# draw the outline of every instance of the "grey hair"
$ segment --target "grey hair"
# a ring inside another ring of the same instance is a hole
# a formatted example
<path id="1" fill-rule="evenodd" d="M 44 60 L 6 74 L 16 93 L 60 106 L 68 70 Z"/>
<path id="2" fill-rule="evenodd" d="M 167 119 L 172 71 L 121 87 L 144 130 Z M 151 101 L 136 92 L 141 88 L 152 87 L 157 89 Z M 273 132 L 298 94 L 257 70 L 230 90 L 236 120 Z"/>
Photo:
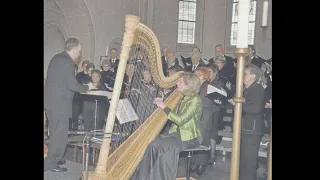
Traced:
<path id="1" fill-rule="evenodd" d="M 80 43 L 78 39 L 74 38 L 69 38 L 65 41 L 64 46 L 64 50 L 69 51 L 71 51 L 73 48 L 78 47 L 78 46 Z"/>
<path id="2" fill-rule="evenodd" d="M 222 55 L 217 55 L 216 57 L 215 55 L 214 61 L 216 64 L 216 61 L 223 61 L 221 62 L 226 63 L 226 60 L 224 56 Z"/>
<path id="3" fill-rule="evenodd" d="M 259 82 L 257 83 L 262 83 L 264 78 L 264 75 L 262 70 L 256 66 L 252 64 L 250 64 L 245 67 L 245 71 L 249 72 L 252 76 L 254 73 L 255 77 L 255 81 Z"/>
<path id="4" fill-rule="evenodd" d="M 110 65 L 110 61 L 106 59 L 102 61 L 102 66 L 106 65 Z"/>
<path id="5" fill-rule="evenodd" d="M 195 73 L 185 72 L 184 71 L 181 75 L 182 80 L 183 78 L 184 83 L 188 88 L 182 92 L 184 95 L 189 96 L 193 96 L 199 93 L 200 87 L 200 81 L 198 77 Z"/>

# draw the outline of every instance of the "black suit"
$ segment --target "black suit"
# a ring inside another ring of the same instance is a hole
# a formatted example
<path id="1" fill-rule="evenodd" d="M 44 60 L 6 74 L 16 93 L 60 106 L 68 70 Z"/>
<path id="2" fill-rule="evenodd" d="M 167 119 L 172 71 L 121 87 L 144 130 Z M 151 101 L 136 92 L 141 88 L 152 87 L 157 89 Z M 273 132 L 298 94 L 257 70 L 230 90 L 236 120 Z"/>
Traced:
<path id="1" fill-rule="evenodd" d="M 251 59 L 251 64 L 253 64 L 260 68 L 261 68 L 263 63 L 264 63 L 265 60 L 262 58 L 258 56 L 254 56 L 252 60 Z"/>
<path id="2" fill-rule="evenodd" d="M 192 62 L 191 57 L 185 58 L 184 59 L 181 55 L 182 59 L 182 60 L 185 66 L 184 71 L 189 72 L 193 72 L 199 67 L 204 67 L 206 65 L 202 59 L 200 57 L 199 62 L 199 63 L 195 69 L 193 69 L 193 65 Z"/>
<path id="3" fill-rule="evenodd" d="M 68 53 L 65 51 L 54 56 L 51 60 L 48 67 L 45 85 L 44 90 L 44 99 L 45 101 L 44 106 L 47 118 L 49 123 L 50 137 L 50 141 L 48 147 L 48 153 L 47 157 L 44 161 L 44 170 L 52 169 L 57 167 L 57 163 L 63 158 L 66 148 L 68 139 L 68 133 L 69 123 L 68 118 L 71 117 L 71 110 L 73 97 L 75 92 L 84 92 L 88 90 L 88 86 L 82 85 L 78 82 L 75 76 L 74 66 L 71 58 Z"/>
<path id="4" fill-rule="evenodd" d="M 118 67 L 119 63 L 119 59 L 114 59 L 116 60 L 109 59 L 110 63 L 110 67 L 114 69 L 114 72 L 116 75 Z"/>
<path id="5" fill-rule="evenodd" d="M 164 76 L 168 76 L 169 75 L 168 68 L 169 70 L 169 65 L 166 59 L 165 60 L 165 56 L 162 56 L 162 64 Z M 178 58 L 175 58 L 175 62 L 173 66 L 176 66 L 177 68 L 182 70 L 183 68 L 183 67 L 179 65 L 179 61 Z"/>

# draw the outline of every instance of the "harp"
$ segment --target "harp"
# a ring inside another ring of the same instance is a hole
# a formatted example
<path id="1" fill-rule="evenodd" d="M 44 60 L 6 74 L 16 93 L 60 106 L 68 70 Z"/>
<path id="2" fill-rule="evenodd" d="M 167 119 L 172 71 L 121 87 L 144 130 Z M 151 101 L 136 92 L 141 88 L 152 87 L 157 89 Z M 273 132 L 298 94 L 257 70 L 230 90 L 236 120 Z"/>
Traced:
<path id="1" fill-rule="evenodd" d="M 154 107 L 154 109 L 142 117 L 138 115 L 140 119 L 134 122 L 127 122 L 123 124 L 119 124 L 116 119 L 117 108 L 119 103 L 120 92 L 123 87 L 123 80 L 125 76 L 125 70 L 127 66 L 141 67 L 146 69 L 150 72 L 155 90 L 163 88 L 167 89 L 173 87 L 180 76 L 179 72 L 169 77 L 165 77 L 163 73 L 160 48 L 157 38 L 152 31 L 145 25 L 141 23 L 139 17 L 132 15 L 125 15 L 125 29 L 121 49 L 120 60 L 117 72 L 112 98 L 110 105 L 107 122 L 100 150 L 98 162 L 95 170 L 88 173 L 83 173 L 82 180 L 87 178 L 93 180 L 125 180 L 129 179 L 136 169 L 142 159 L 145 150 L 148 144 L 157 137 L 167 120 L 165 113 L 161 110 Z M 133 73 L 126 73 L 134 77 L 128 77 L 129 81 L 132 79 L 131 83 L 125 81 L 125 84 L 131 84 L 131 86 L 126 88 L 126 92 L 132 93 L 134 89 L 143 90 L 138 88 L 139 84 L 143 84 L 146 80 L 141 78 L 144 74 L 138 70 Z M 173 91 L 170 96 L 166 98 L 165 103 L 168 107 L 172 109 L 178 104 L 181 94 L 177 91 Z M 112 133 L 121 131 L 121 129 L 127 129 L 124 134 L 124 138 L 117 142 L 112 142 Z M 146 107 L 135 111 L 138 113 L 143 109 L 154 106 L 151 101 L 147 101 Z M 132 107 L 136 108 L 140 105 L 134 105 L 131 99 Z M 125 125 L 129 125 L 130 129 L 126 128 Z"/>

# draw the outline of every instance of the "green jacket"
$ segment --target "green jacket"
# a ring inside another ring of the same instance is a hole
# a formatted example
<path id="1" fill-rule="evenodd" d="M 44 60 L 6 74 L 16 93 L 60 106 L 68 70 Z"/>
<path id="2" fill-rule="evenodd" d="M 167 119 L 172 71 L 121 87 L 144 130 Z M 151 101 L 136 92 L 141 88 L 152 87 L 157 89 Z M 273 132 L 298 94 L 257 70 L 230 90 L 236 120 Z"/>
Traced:
<path id="1" fill-rule="evenodd" d="M 167 115 L 169 120 L 173 122 L 169 131 L 170 134 L 176 132 L 177 132 L 177 128 L 179 125 L 180 129 L 180 134 L 182 141 L 186 141 L 191 140 L 200 136 L 201 136 L 201 133 L 199 127 L 200 120 L 201 114 L 201 99 L 199 95 L 198 94 L 196 95 L 191 97 L 189 96 L 185 96 L 183 100 L 181 102 L 180 109 L 180 113 L 177 114 L 179 104 L 174 111 L 172 111 L 168 108 L 167 107 L 163 110 L 165 111 Z"/>

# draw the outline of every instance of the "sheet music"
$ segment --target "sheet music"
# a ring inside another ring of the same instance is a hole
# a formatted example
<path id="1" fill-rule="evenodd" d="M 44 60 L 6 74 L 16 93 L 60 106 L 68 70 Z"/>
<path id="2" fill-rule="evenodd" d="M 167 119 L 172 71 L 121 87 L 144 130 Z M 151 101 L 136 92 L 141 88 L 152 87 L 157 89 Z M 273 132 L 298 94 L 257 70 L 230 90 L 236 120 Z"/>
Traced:
<path id="1" fill-rule="evenodd" d="M 117 111 L 116 116 L 120 124 L 122 124 L 124 123 L 138 120 L 139 118 L 136 113 L 129 100 L 127 99 L 120 99 L 118 105 L 118 107 Z"/>
<path id="2" fill-rule="evenodd" d="M 208 84 L 207 89 L 207 94 L 210 94 L 216 92 L 226 97 L 227 97 L 227 93 L 222 89 L 219 89 L 215 87 L 212 85 Z"/>
<path id="3" fill-rule="evenodd" d="M 82 94 L 95 95 L 100 96 L 104 96 L 109 98 L 107 99 L 111 99 L 112 95 L 112 92 L 104 91 L 87 91 L 89 92 L 81 93 Z"/>

